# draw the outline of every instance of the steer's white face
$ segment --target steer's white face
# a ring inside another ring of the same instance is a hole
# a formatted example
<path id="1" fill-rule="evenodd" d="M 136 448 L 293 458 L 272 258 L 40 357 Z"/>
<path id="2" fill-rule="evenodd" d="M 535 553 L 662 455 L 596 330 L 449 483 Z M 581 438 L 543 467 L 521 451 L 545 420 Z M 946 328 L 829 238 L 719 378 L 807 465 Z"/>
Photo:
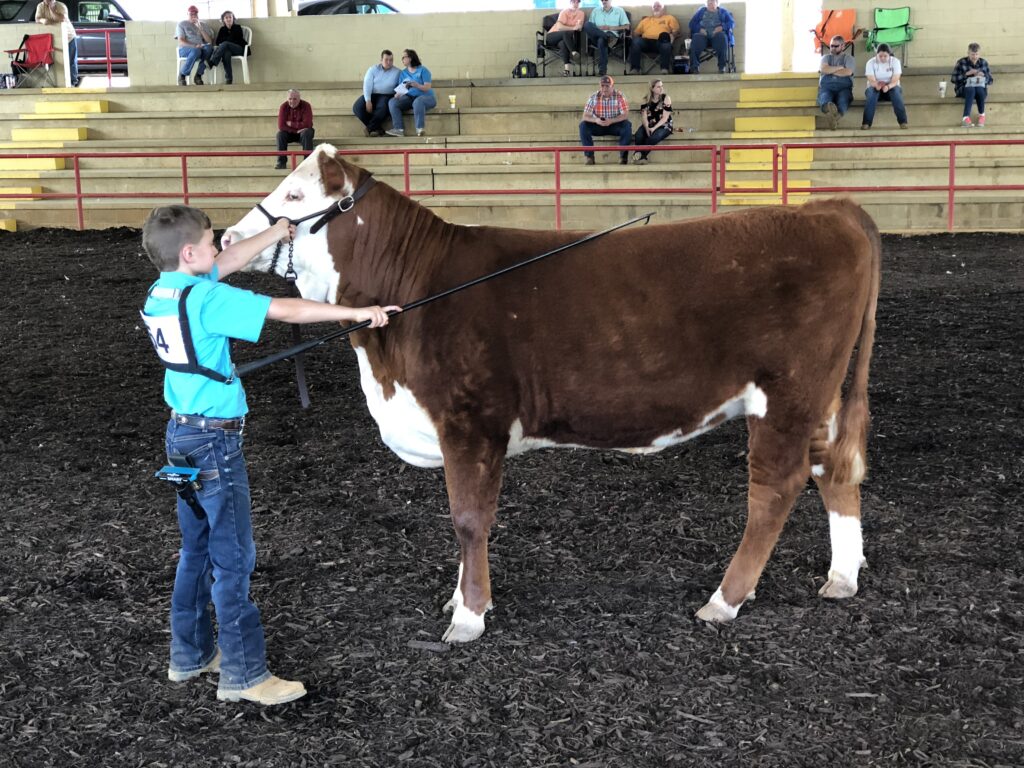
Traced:
<path id="1" fill-rule="evenodd" d="M 319 156 L 325 153 L 333 157 L 336 150 L 332 145 L 323 144 L 315 148 L 313 152 L 262 201 L 263 208 L 273 217 L 286 217 L 294 221 L 326 209 L 337 202 L 337 198 L 327 196 L 324 192 L 319 169 Z M 302 296 L 311 300 L 335 302 L 339 277 L 328 251 L 325 226 L 314 235 L 310 231 L 318 217 L 299 224 L 293 246 L 293 266 L 298 275 L 297 285 Z M 221 241 L 222 248 L 261 232 L 271 225 L 265 214 L 255 208 L 225 232 Z M 247 267 L 247 271 L 267 271 L 277 246 L 271 246 L 256 256 Z M 284 276 L 288 263 L 288 247 L 284 244 L 275 270 L 278 275 Z M 349 183 L 343 191 L 343 196 L 353 192 Z"/>

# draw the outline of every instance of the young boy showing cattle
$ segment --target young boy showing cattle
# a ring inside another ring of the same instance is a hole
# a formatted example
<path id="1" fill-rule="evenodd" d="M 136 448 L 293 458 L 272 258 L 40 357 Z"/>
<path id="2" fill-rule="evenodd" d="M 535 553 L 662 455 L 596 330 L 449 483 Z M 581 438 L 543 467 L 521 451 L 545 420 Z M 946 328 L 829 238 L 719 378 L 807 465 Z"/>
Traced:
<path id="1" fill-rule="evenodd" d="M 171 464 L 199 470 L 188 492 L 178 494 L 177 513 L 182 542 L 171 602 L 171 639 L 168 678 L 175 682 L 190 680 L 206 672 L 220 672 L 217 699 L 229 701 L 248 700 L 269 706 L 294 700 L 306 694 L 302 682 L 279 679 L 267 669 L 264 635 L 257 607 L 249 597 L 249 584 L 255 561 L 248 476 L 241 446 L 247 406 L 245 392 L 231 362 L 229 338 L 257 341 L 267 318 L 292 323 L 369 321 L 372 328 L 387 325 L 389 307 L 374 306 L 354 308 L 290 298 L 271 298 L 227 285 L 220 280 L 243 267 L 266 247 L 294 235 L 294 225 L 283 218 L 256 236 L 234 243 L 218 254 L 209 218 L 201 211 L 180 204 L 154 209 L 143 228 L 143 246 L 161 275 L 148 292 L 142 315 L 155 349 L 165 368 L 164 397 L 172 411 L 166 432 L 166 450 Z M 218 638 L 214 639 L 210 606 L 212 600 L 218 621 Z"/>

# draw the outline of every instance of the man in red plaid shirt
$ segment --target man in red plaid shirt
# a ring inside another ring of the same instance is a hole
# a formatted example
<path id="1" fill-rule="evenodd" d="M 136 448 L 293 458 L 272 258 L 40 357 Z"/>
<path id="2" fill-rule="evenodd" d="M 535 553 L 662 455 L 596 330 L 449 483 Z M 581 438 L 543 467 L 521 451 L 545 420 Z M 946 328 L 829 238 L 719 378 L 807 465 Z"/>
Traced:
<path id="1" fill-rule="evenodd" d="M 632 140 L 632 128 L 628 116 L 629 105 L 622 93 L 613 89 L 614 79 L 606 74 L 600 77 L 600 90 L 590 96 L 585 106 L 583 119 L 578 126 L 582 145 L 590 147 L 594 145 L 593 136 L 618 135 L 620 146 L 629 146 Z M 595 161 L 593 152 L 585 152 L 585 165 L 594 165 Z M 626 165 L 628 161 L 628 152 L 621 152 L 619 164 Z"/>

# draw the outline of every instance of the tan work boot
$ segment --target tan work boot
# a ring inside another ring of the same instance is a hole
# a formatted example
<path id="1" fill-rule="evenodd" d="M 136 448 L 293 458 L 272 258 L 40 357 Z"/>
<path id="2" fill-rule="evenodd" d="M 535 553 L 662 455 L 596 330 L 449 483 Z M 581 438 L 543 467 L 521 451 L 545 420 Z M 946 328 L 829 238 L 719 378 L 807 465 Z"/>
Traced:
<path id="1" fill-rule="evenodd" d="M 240 700 L 247 700 L 267 706 L 290 702 L 302 697 L 307 693 L 302 682 L 284 680 L 273 675 L 266 680 L 243 690 L 228 690 L 218 689 L 216 696 L 218 700 L 236 702 Z"/>
<path id="2" fill-rule="evenodd" d="M 221 653 L 219 648 L 212 660 L 206 665 L 200 669 L 187 672 L 180 672 L 169 668 L 167 675 L 169 680 L 173 682 L 182 682 L 193 679 L 207 672 L 220 672 Z"/>

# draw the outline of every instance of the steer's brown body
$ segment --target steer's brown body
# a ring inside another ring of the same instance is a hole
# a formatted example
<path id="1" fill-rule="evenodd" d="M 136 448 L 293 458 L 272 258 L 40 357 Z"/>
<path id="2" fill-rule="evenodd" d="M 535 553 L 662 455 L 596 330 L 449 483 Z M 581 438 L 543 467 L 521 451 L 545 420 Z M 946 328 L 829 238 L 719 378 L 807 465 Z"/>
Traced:
<path id="1" fill-rule="evenodd" d="M 829 512 L 859 520 L 859 483 L 863 475 L 867 419 L 867 377 L 879 280 L 879 235 L 871 219 L 851 201 L 833 200 L 623 230 L 396 318 L 387 329 L 355 333 L 352 343 L 363 349 L 385 401 L 401 392 L 411 393 L 436 430 L 446 476 L 453 520 L 462 550 L 462 571 L 453 604 L 471 618 L 469 627 L 457 616 L 446 638 L 469 641 L 483 630 L 483 614 L 491 600 L 486 544 L 496 510 L 503 460 L 509 450 L 551 444 L 642 450 L 670 445 L 737 415 L 746 415 L 749 427 L 749 513 L 745 536 L 715 597 L 698 614 L 709 620 L 728 620 L 753 590 L 797 494 L 813 472 Z M 516 230 L 450 225 L 382 183 L 375 185 L 350 212 L 330 222 L 327 241 L 333 267 L 341 275 L 335 300 L 346 304 L 405 303 L 570 242 L 582 233 Z M 360 186 L 367 172 L 324 153 L 318 157 L 325 192 L 338 196 Z M 836 597 L 852 594 L 851 585 L 831 575 L 823 594 Z M 839 397 L 855 348 L 860 345 L 846 403 Z"/>

